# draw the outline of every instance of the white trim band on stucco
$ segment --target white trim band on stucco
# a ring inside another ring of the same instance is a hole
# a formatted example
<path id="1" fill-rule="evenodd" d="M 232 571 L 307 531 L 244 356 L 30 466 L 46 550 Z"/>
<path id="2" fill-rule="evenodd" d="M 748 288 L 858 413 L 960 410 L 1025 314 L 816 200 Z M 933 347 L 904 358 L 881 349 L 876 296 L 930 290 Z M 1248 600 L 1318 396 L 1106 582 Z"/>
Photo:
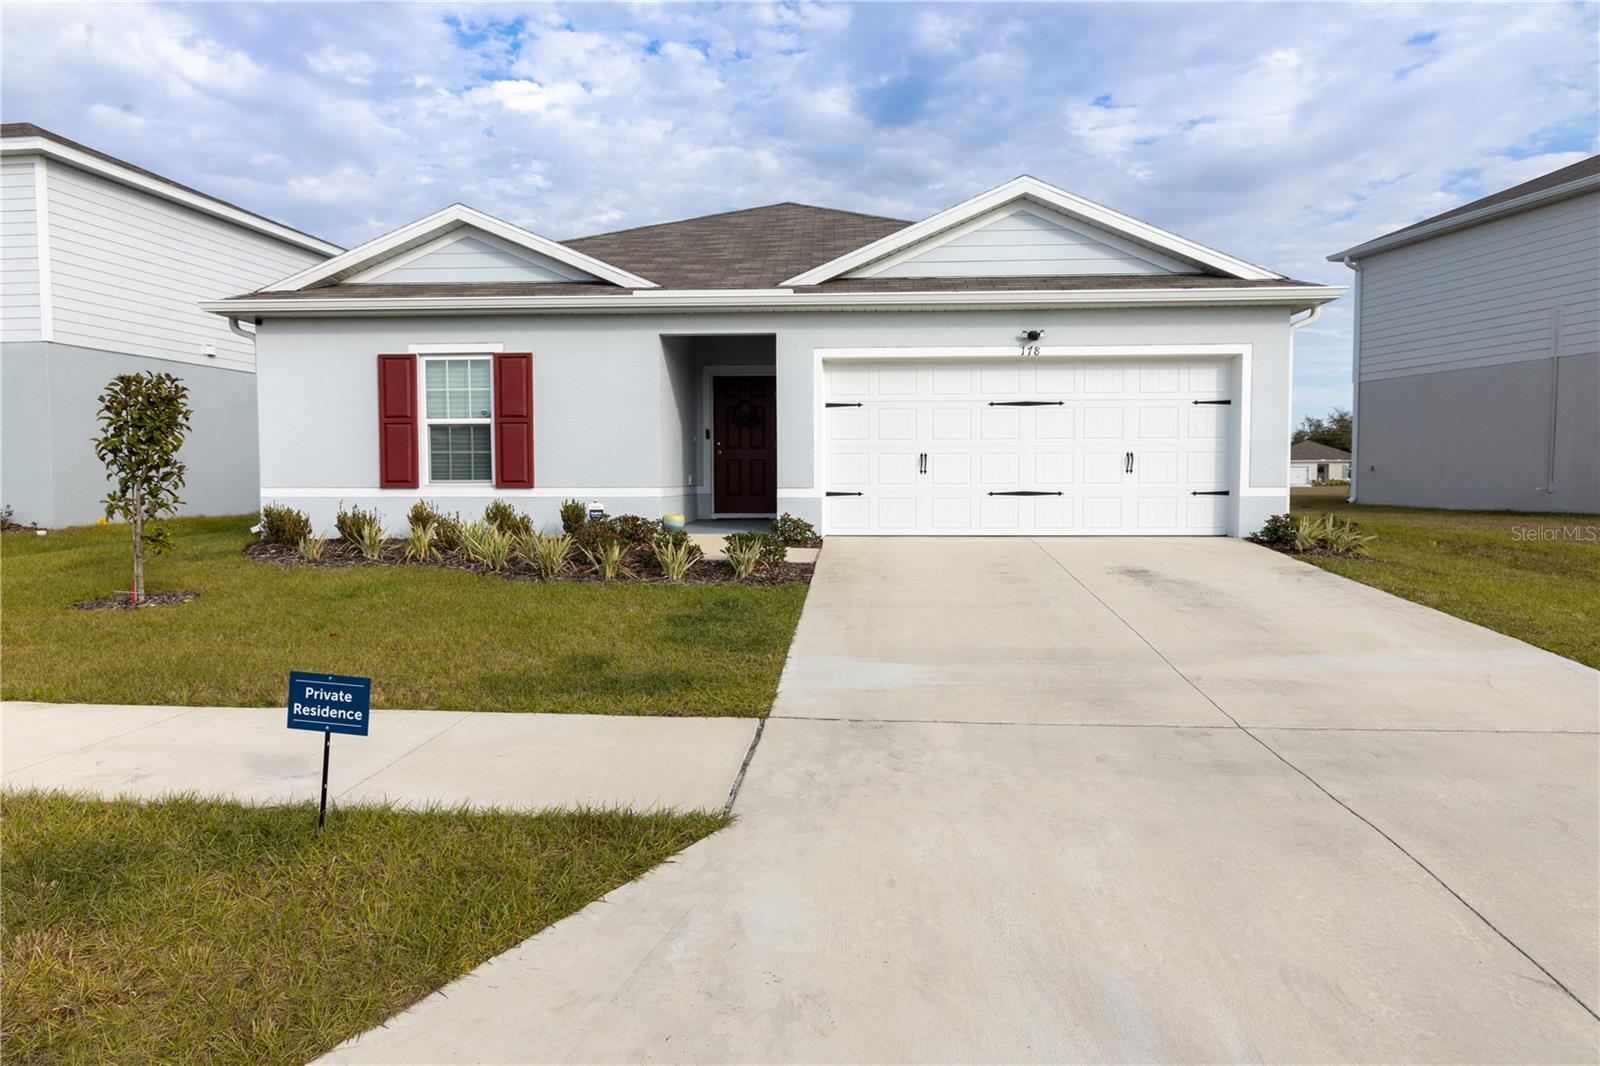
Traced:
<path id="1" fill-rule="evenodd" d="M 321 317 L 528 313 L 587 314 L 594 315 L 675 312 L 724 311 L 895 310 L 905 309 L 954 310 L 1072 307 L 1245 306 L 1283 306 L 1302 311 L 1343 296 L 1346 287 L 1308 285 L 1211 289 L 1043 290 L 1009 291 L 796 293 L 789 290 L 644 291 L 609 295 L 550 296 L 473 296 L 310 298 L 287 294 L 280 298 L 233 299 L 201 302 L 204 311 L 241 319 L 266 316 Z"/>
<path id="2" fill-rule="evenodd" d="M 372 497 L 415 498 L 481 498 L 491 496 L 508 498 L 578 498 L 586 500 L 602 496 L 618 497 L 661 498 L 695 494 L 695 486 L 638 488 L 625 487 L 501 488 L 489 483 L 426 483 L 416 488 L 380 488 L 373 486 L 335 487 L 264 487 L 259 491 L 263 500 L 283 498 L 332 499 L 354 499 Z"/>

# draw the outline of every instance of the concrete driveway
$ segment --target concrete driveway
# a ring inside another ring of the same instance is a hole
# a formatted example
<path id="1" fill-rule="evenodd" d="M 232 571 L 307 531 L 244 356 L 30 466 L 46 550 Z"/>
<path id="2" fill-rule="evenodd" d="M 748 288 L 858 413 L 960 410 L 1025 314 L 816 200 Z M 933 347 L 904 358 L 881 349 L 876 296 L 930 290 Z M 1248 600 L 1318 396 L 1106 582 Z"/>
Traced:
<path id="1" fill-rule="evenodd" d="M 743 782 L 736 825 L 515 949 L 330 1057 L 333 1061 L 968 1062 L 1024 1061 L 1591 1062 L 1600 1057 L 1600 947 L 1597 942 L 1600 674 L 1514 641 L 1235 540 L 829 540 L 777 700 Z"/>

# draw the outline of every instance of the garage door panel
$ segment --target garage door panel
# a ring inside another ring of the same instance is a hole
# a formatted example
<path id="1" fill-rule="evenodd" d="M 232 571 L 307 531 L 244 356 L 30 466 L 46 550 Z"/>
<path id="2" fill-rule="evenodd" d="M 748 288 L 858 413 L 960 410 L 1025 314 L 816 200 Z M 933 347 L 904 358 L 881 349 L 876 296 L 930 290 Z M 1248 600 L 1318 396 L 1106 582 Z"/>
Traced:
<path id="1" fill-rule="evenodd" d="M 1020 532 L 1020 516 L 1021 500 L 1014 497 L 993 497 L 985 496 L 979 500 L 980 528 L 987 532 Z"/>
<path id="2" fill-rule="evenodd" d="M 1179 414 L 1176 407 L 1168 406 L 1154 407 L 1144 406 L 1138 410 L 1138 438 L 1143 441 L 1177 441 L 1179 434 Z"/>
<path id="3" fill-rule="evenodd" d="M 875 416 L 875 430 L 874 439 L 881 441 L 915 441 L 918 437 L 918 411 L 914 408 L 906 407 L 878 408 L 873 412 Z"/>
<path id="4" fill-rule="evenodd" d="M 842 533 L 1036 534 L 1211 534 L 1224 532 L 1233 507 L 1226 496 L 1191 496 L 1229 488 L 1236 406 L 1192 402 L 1230 399 L 1231 371 L 1225 361 L 1143 360 L 1054 360 L 1046 358 L 1004 361 L 964 360 L 824 366 L 825 394 L 835 403 L 861 403 L 860 407 L 829 407 L 826 417 L 828 490 L 863 496 L 830 496 L 824 506 L 828 531 Z"/>
<path id="5" fill-rule="evenodd" d="M 919 453 L 894 451 L 878 452 L 876 468 L 878 486 L 914 486 L 919 476 Z"/>
<path id="6" fill-rule="evenodd" d="M 1016 364 L 986 364 L 980 368 L 980 391 L 985 397 L 1000 396 L 1014 396 L 1022 392 L 1022 380 L 1023 368 Z M 1028 366 L 1030 373 L 1033 368 Z"/>
<path id="7" fill-rule="evenodd" d="M 1081 410 L 1082 438 L 1086 440 L 1122 440 L 1124 436 L 1123 410 L 1119 407 L 1090 407 Z"/>
<path id="8" fill-rule="evenodd" d="M 829 458 L 829 482 L 835 489 L 857 490 L 864 489 L 870 485 L 870 473 L 871 457 L 869 453 L 863 452 L 834 452 Z"/>
<path id="9" fill-rule="evenodd" d="M 1021 454 L 1017 452 L 987 452 L 979 455 L 979 476 L 978 480 L 981 485 L 993 487 L 1014 487 L 1021 483 Z"/>
<path id="10" fill-rule="evenodd" d="M 1039 485 L 1054 486 L 1070 484 L 1074 482 L 1075 454 L 1070 452 L 1038 451 L 1033 454 L 1034 482 Z"/>
<path id="11" fill-rule="evenodd" d="M 1184 367 L 1173 363 L 1146 363 L 1140 365 L 1138 370 L 1139 392 L 1144 395 L 1161 394 L 1175 394 L 1179 391 Z"/>
<path id="12" fill-rule="evenodd" d="M 1076 412 L 1070 407 L 1034 408 L 1034 439 L 1039 440 L 1067 440 L 1073 438 Z"/>
<path id="13" fill-rule="evenodd" d="M 1179 455 L 1175 452 L 1141 452 L 1136 453 L 1134 476 L 1140 486 L 1150 486 L 1163 485 L 1177 487 L 1179 480 Z"/>
<path id="14" fill-rule="evenodd" d="M 987 441 L 1003 440 L 1012 441 L 1019 439 L 1021 424 L 1020 410 L 1016 408 L 1000 408 L 986 407 L 980 413 L 980 439 Z"/>
<path id="15" fill-rule="evenodd" d="M 943 442 L 965 442 L 973 439 L 974 412 L 969 408 L 940 407 L 931 411 L 931 436 L 933 440 Z"/>

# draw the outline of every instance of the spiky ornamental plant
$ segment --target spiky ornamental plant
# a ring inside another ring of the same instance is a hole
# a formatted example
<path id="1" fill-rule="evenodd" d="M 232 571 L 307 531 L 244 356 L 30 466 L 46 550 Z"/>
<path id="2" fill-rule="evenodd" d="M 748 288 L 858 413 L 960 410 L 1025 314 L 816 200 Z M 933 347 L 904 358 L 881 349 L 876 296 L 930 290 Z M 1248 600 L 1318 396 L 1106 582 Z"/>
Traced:
<path id="1" fill-rule="evenodd" d="M 174 374 L 147 372 L 115 376 L 100 396 L 99 422 L 102 434 L 93 440 L 96 456 L 105 466 L 114 487 L 105 500 L 106 518 L 122 517 L 129 522 L 132 534 L 133 568 L 132 600 L 136 603 L 145 599 L 144 556 L 147 548 L 154 554 L 164 554 L 173 548 L 169 532 L 155 523 L 163 516 L 174 514 L 181 501 L 177 491 L 185 484 L 186 465 L 177 458 L 189 429 L 188 389 Z"/>

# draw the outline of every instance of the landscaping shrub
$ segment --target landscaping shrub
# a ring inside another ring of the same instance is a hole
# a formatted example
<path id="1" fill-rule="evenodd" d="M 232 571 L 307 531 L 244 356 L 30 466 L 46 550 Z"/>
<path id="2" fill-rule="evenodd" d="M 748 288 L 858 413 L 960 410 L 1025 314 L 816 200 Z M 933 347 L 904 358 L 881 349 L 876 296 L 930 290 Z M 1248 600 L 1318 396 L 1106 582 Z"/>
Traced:
<path id="1" fill-rule="evenodd" d="M 294 548 L 303 540 L 312 536 L 313 530 L 310 519 L 304 512 L 286 506 L 268 505 L 262 508 L 260 514 L 260 538 L 263 543 L 279 544 Z"/>
<path id="2" fill-rule="evenodd" d="M 308 561 L 317 561 L 322 555 L 328 539 L 326 536 L 320 537 L 305 536 L 301 538 L 296 546 L 297 553 L 304 559 Z"/>
<path id="3" fill-rule="evenodd" d="M 652 545 L 655 558 L 668 580 L 676 582 L 682 580 L 691 566 L 701 558 L 700 549 L 688 540 L 686 535 L 680 532 L 675 535 L 671 533 L 663 533 L 657 536 Z"/>
<path id="4" fill-rule="evenodd" d="M 1303 553 L 1321 550 L 1344 555 L 1360 555 L 1376 537 L 1361 532 L 1356 523 L 1330 514 L 1293 516 L 1285 514 L 1271 516 L 1259 531 L 1247 539 L 1262 545 Z"/>
<path id="5" fill-rule="evenodd" d="M 484 565 L 493 572 L 500 572 L 508 563 L 515 545 L 515 538 L 485 520 L 476 520 L 460 526 L 461 551 L 469 560 Z"/>
<path id="6" fill-rule="evenodd" d="M 347 510 L 341 505 L 335 521 L 336 530 L 345 541 L 358 544 L 364 538 L 370 539 L 374 533 L 381 539 L 382 533 L 382 518 L 376 510 L 365 511 L 358 507 L 352 507 Z"/>
<path id="7" fill-rule="evenodd" d="M 463 524 L 457 512 L 447 515 L 441 514 L 434 528 L 434 545 L 440 552 L 459 551 L 463 548 Z"/>
<path id="8" fill-rule="evenodd" d="M 738 580 L 746 580 L 754 573 L 760 563 L 763 550 L 763 546 L 759 543 L 748 540 L 736 543 L 733 537 L 729 537 L 726 552 L 727 559 Z"/>
<path id="9" fill-rule="evenodd" d="M 779 565 L 787 560 L 787 546 L 775 533 L 761 532 L 732 533 L 724 538 L 731 559 L 731 553 L 736 549 L 742 552 L 754 549 L 759 567 L 769 567 Z"/>
<path id="10" fill-rule="evenodd" d="M 600 575 L 603 581 L 609 582 L 619 577 L 634 577 L 634 572 L 626 564 L 627 548 L 621 541 L 613 538 L 596 550 L 585 548 L 580 549 L 585 557 Z"/>
<path id="11" fill-rule="evenodd" d="M 404 559 L 409 562 L 427 562 L 437 557 L 438 553 L 434 546 L 438 528 L 437 523 L 413 524 L 410 528 L 404 551 Z"/>
<path id="12" fill-rule="evenodd" d="M 1253 542 L 1267 546 L 1285 547 L 1294 545 L 1296 529 L 1296 519 L 1288 514 L 1278 514 L 1269 517 L 1260 530 L 1248 538 Z"/>
<path id="13" fill-rule="evenodd" d="M 604 520 L 605 527 L 614 535 L 631 547 L 646 548 L 652 544 L 656 537 L 666 532 L 663 523 L 658 520 L 646 519 L 636 515 L 622 514 Z"/>
<path id="14" fill-rule="evenodd" d="M 548 580 L 557 576 L 565 569 L 574 545 L 574 538 L 569 534 L 549 535 L 534 533 L 527 540 L 524 555 L 537 565 L 541 577 Z"/>
<path id="15" fill-rule="evenodd" d="M 531 518 L 517 510 L 505 501 L 496 499 L 485 508 L 484 520 L 496 529 L 513 537 L 531 532 L 533 528 Z"/>
<path id="16" fill-rule="evenodd" d="M 582 502 L 575 499 L 567 499 L 560 506 L 560 516 L 563 532 L 570 535 L 576 535 L 585 525 L 587 521 L 587 506 Z"/>
<path id="17" fill-rule="evenodd" d="M 820 535 L 812 524 L 791 514 L 784 513 L 772 521 L 771 533 L 786 547 L 814 547 L 820 543 Z"/>
<path id="18" fill-rule="evenodd" d="M 413 530 L 422 527 L 436 527 L 445 516 L 440 512 L 428 501 L 418 500 L 413 504 L 408 513 L 408 524 Z"/>

